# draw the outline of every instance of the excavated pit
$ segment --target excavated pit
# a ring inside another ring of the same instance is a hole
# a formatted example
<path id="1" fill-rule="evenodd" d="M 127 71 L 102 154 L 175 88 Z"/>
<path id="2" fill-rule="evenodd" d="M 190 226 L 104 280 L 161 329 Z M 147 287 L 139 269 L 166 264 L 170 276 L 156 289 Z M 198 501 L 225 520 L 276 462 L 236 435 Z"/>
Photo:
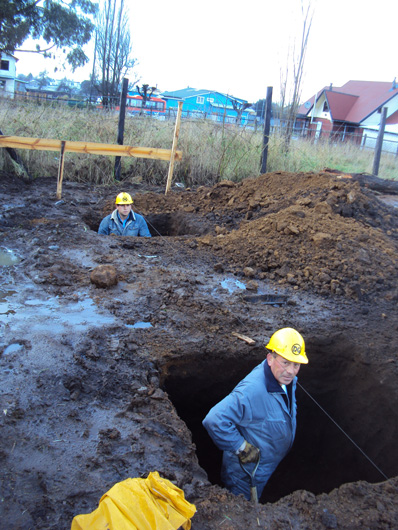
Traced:
<path id="1" fill-rule="evenodd" d="M 297 390 L 298 412 L 298 427 L 293 449 L 277 469 L 264 490 L 260 502 L 274 502 L 294 491 L 302 489 L 316 493 L 327 493 L 345 483 L 363 480 L 374 484 L 398 474 L 398 450 L 396 442 L 398 431 L 397 403 L 393 402 L 386 383 L 378 380 L 376 367 L 359 360 L 355 348 L 344 340 L 318 339 L 306 342 L 311 364 L 303 367 L 299 374 L 299 386 Z M 224 352 L 217 352 L 207 359 L 199 358 L 166 365 L 163 370 L 163 385 L 181 418 L 191 431 L 200 465 L 207 472 L 210 482 L 221 485 L 220 477 L 221 453 L 215 446 L 202 425 L 202 421 L 210 408 L 229 393 L 233 388 L 253 367 L 264 359 L 264 348 L 253 348 L 251 358 L 233 358 Z"/>
<path id="2" fill-rule="evenodd" d="M 144 216 L 152 237 L 164 237 L 193 236 L 201 236 L 206 234 L 214 228 L 214 223 L 193 214 L 181 212 L 169 213 L 150 214 Z M 83 217 L 84 221 L 93 232 L 97 232 L 103 216 L 100 212 L 95 212 L 91 211 Z"/>

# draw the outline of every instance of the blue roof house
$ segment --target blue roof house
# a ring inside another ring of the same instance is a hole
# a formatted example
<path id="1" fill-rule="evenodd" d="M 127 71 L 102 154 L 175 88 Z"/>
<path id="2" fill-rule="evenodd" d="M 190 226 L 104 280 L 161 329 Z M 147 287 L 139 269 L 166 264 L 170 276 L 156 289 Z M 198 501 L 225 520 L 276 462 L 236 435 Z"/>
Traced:
<path id="1" fill-rule="evenodd" d="M 166 101 L 166 113 L 172 114 L 176 112 L 179 101 L 183 101 L 182 116 L 187 117 L 205 119 L 209 119 L 218 122 L 246 125 L 254 124 L 256 116 L 256 112 L 252 109 L 250 104 L 245 100 L 215 91 L 193 88 L 189 88 L 166 92 L 162 92 L 160 97 Z"/>

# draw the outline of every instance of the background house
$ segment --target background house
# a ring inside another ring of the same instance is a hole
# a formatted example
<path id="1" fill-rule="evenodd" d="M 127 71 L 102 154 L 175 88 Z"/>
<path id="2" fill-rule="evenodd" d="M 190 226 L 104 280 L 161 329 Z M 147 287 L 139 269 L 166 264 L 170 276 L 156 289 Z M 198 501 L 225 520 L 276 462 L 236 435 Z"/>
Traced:
<path id="1" fill-rule="evenodd" d="M 176 111 L 179 101 L 183 101 L 183 108 L 182 112 L 184 117 L 189 117 L 207 119 L 219 122 L 238 124 L 245 125 L 255 122 L 256 112 L 246 100 L 238 98 L 215 91 L 204 89 L 189 88 L 166 92 L 162 92 L 161 97 L 166 100 L 166 109 L 171 112 Z"/>
<path id="2" fill-rule="evenodd" d="M 395 80 L 391 82 L 348 81 L 344 86 L 337 88 L 332 86 L 323 88 L 314 96 L 307 101 L 299 108 L 297 116 L 297 125 L 306 128 L 308 135 L 316 138 L 323 137 L 344 141 L 351 140 L 367 147 L 374 147 L 378 134 L 383 107 L 387 107 L 387 117 L 384 137 L 383 150 L 396 152 L 398 144 L 398 85 Z"/>
<path id="3" fill-rule="evenodd" d="M 14 97 L 15 88 L 16 72 L 16 63 L 18 59 L 11 55 L 0 51 L 0 96 Z"/>

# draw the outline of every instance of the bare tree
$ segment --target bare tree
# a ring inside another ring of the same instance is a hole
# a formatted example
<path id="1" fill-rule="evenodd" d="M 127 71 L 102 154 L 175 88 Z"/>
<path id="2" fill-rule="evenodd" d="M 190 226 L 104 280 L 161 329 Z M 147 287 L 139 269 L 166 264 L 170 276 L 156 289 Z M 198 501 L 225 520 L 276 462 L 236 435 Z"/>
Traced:
<path id="1" fill-rule="evenodd" d="M 235 119 L 235 123 L 238 125 L 240 124 L 244 110 L 245 110 L 253 105 L 252 104 L 247 102 L 240 102 L 232 98 L 231 97 L 231 102 L 234 110 L 236 111 L 237 115 Z"/>
<path id="2" fill-rule="evenodd" d="M 143 84 L 140 88 L 137 84 L 137 88 L 136 86 L 138 92 L 142 98 L 142 108 L 146 108 L 147 102 L 151 100 L 152 95 L 156 92 L 156 87 L 151 87 L 150 88 L 148 84 Z"/>
<path id="3" fill-rule="evenodd" d="M 305 59 L 314 11 L 312 5 L 312 0 L 301 0 L 302 27 L 300 37 L 294 40 L 294 44 L 288 48 L 286 69 L 280 71 L 280 113 L 281 131 L 285 138 L 286 151 L 288 150 L 293 132 L 294 124 L 298 108 L 300 103 L 302 79 L 304 70 Z"/>
<path id="4" fill-rule="evenodd" d="M 136 59 L 132 58 L 132 48 L 131 37 L 129 27 L 129 19 L 125 3 L 125 0 L 105 0 L 97 20 L 96 31 L 96 45 L 95 54 L 97 58 L 97 65 L 95 68 L 95 76 L 98 81 L 96 85 L 102 96 L 103 105 L 107 107 L 111 106 L 116 102 L 120 92 L 122 78 L 126 76 L 133 69 L 136 64 Z"/>

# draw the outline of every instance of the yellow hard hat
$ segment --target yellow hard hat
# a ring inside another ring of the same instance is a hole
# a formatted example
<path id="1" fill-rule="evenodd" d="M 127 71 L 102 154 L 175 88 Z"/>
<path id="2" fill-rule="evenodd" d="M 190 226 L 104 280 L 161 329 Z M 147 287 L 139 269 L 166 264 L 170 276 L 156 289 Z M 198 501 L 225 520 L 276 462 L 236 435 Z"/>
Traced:
<path id="1" fill-rule="evenodd" d="M 293 328 L 282 328 L 274 333 L 265 347 L 281 356 L 289 361 L 296 363 L 305 364 L 309 363 L 305 351 L 305 345 L 303 337 Z"/>
<path id="2" fill-rule="evenodd" d="M 117 195 L 116 199 L 115 204 L 132 204 L 133 202 L 132 198 L 129 194 L 125 192 L 121 192 L 121 193 Z"/>

